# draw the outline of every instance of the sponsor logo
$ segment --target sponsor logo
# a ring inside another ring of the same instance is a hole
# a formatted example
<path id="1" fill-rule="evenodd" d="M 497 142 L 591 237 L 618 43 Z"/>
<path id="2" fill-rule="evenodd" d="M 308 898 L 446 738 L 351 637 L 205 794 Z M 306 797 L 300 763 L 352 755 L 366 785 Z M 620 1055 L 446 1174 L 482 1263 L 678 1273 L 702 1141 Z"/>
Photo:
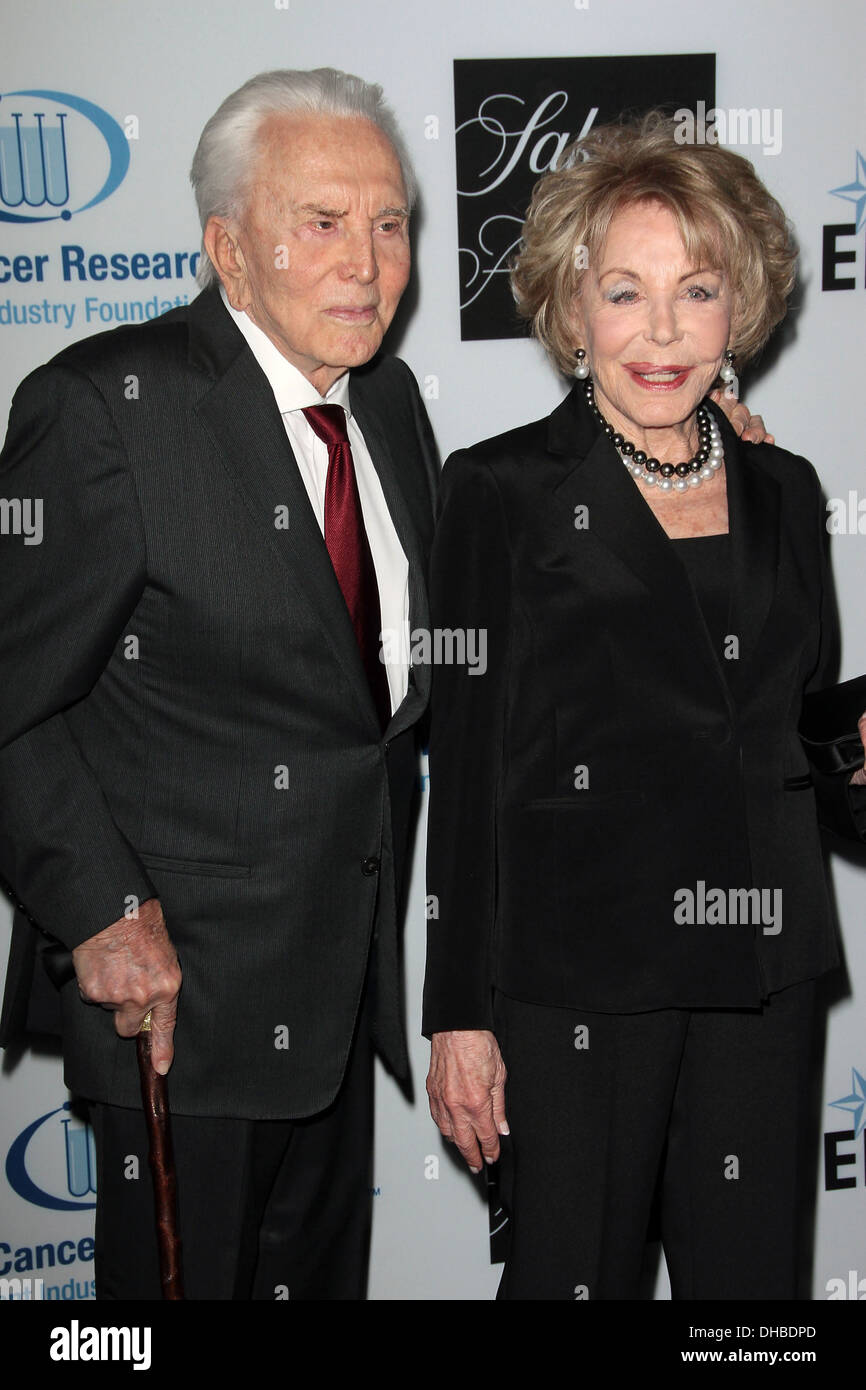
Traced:
<path id="1" fill-rule="evenodd" d="M 59 219 L 65 220 L 107 199 L 118 187 L 128 171 L 130 159 L 129 145 L 122 126 L 105 110 L 84 98 L 54 90 L 30 89 L 0 95 L 0 221 L 16 223 L 37 223 Z"/>
<path id="2" fill-rule="evenodd" d="M 848 203 L 853 211 L 854 222 L 824 224 L 822 244 L 822 291 L 854 290 L 857 286 L 858 275 L 840 272 L 840 266 L 856 264 L 858 255 L 862 252 L 860 284 L 866 287 L 866 277 L 863 273 L 863 266 L 866 261 L 866 236 L 858 248 L 851 240 L 866 229 L 866 159 L 858 149 L 855 159 L 855 173 L 852 181 L 829 190 L 829 194 Z"/>
<path id="3" fill-rule="evenodd" d="M 462 340 L 523 337 L 525 331 L 515 312 L 508 281 L 509 263 L 518 246 L 522 224 L 535 182 L 543 173 L 556 168 L 567 145 L 599 124 L 614 120 L 624 111 L 641 111 L 653 107 L 697 109 L 699 100 L 706 110 L 714 106 L 715 57 L 712 53 L 615 57 L 483 59 L 456 60 L 454 66 L 461 331 Z"/>
<path id="4" fill-rule="evenodd" d="M 64 1211 L 94 1209 L 96 1202 L 88 1199 L 96 1194 L 95 1142 L 91 1128 L 70 1116 L 71 1105 L 68 1101 L 35 1120 L 20 1133 L 9 1148 L 6 1160 L 6 1176 L 10 1186 L 23 1199 L 40 1207 Z"/>
<path id="5" fill-rule="evenodd" d="M 852 1067 L 850 1093 L 828 1102 L 829 1107 L 846 1112 L 850 1117 L 853 1128 L 825 1132 L 823 1138 L 824 1143 L 825 1191 L 835 1191 L 856 1187 L 866 1181 L 866 1077 Z"/>

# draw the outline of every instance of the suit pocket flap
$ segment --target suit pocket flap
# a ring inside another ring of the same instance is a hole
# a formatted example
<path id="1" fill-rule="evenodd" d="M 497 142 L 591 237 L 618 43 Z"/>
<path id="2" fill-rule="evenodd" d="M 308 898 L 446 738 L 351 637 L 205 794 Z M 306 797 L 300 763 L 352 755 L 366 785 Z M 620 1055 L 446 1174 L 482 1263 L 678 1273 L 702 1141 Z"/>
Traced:
<path id="1" fill-rule="evenodd" d="M 193 861 L 146 854 L 139 855 L 145 866 L 167 872 L 193 875 L 232 878 L 249 877 L 252 873 L 249 865 L 220 863 L 211 861 Z"/>

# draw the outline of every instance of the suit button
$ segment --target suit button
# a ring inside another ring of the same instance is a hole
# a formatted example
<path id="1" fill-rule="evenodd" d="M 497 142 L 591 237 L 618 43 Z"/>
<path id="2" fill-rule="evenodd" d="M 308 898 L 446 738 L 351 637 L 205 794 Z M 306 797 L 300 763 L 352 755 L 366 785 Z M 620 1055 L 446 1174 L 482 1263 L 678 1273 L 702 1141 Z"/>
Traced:
<path id="1" fill-rule="evenodd" d="M 380 865 L 380 861 L 378 857 L 368 857 L 363 862 L 361 867 L 363 875 L 370 876 L 374 875 L 379 871 Z"/>

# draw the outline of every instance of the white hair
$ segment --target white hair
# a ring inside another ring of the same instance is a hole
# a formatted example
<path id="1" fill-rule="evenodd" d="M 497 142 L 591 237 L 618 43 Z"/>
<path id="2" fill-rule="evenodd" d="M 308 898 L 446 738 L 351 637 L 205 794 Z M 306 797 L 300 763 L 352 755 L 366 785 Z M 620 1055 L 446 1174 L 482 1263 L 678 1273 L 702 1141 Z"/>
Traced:
<path id="1" fill-rule="evenodd" d="M 240 217 L 257 164 L 257 149 L 262 124 L 270 115 L 326 115 L 366 119 L 378 127 L 389 141 L 397 157 L 410 208 L 416 198 L 417 186 L 408 151 L 394 115 L 384 100 L 381 86 L 331 68 L 310 70 L 276 70 L 258 74 L 225 99 L 204 127 L 193 159 L 190 176 L 196 199 L 202 232 L 211 216 Z M 203 246 L 196 278 L 203 288 L 217 280 L 217 274 Z"/>

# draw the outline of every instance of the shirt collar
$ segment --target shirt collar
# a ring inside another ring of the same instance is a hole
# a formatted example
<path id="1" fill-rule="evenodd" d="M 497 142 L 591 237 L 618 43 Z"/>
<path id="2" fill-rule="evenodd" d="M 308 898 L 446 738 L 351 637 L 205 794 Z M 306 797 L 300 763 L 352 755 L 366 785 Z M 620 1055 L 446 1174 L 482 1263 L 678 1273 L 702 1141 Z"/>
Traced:
<path id="1" fill-rule="evenodd" d="M 343 406 L 347 417 L 351 417 L 349 394 L 349 371 L 345 371 L 332 385 L 323 397 L 307 379 L 279 350 L 263 330 L 256 325 L 246 312 L 236 310 L 228 301 L 224 287 L 220 286 L 220 294 L 227 311 L 244 337 L 273 390 L 279 410 L 282 415 L 326 402 Z"/>

